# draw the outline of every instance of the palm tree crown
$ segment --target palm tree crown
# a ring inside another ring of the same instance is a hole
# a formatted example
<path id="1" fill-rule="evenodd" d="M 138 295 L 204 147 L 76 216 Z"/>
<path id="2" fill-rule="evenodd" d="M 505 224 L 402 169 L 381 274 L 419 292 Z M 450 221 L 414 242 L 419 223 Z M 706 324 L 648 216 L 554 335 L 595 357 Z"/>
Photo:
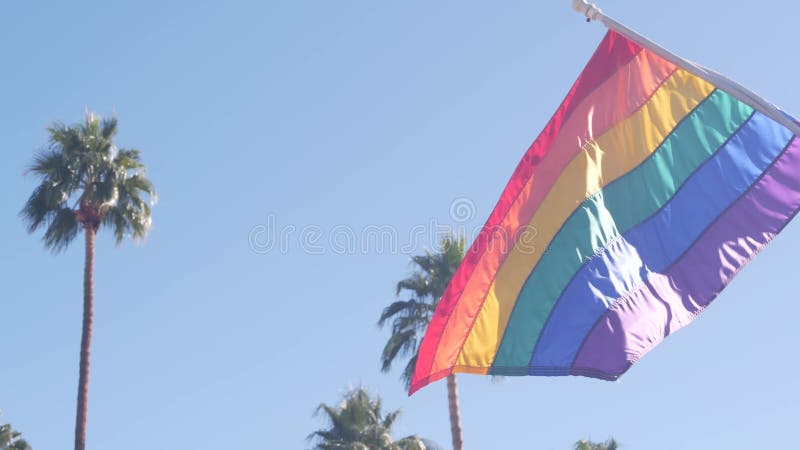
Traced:
<path id="1" fill-rule="evenodd" d="M 383 415 L 380 396 L 373 399 L 365 389 L 359 388 L 346 394 L 343 401 L 337 408 L 323 403 L 318 408 L 316 414 L 323 414 L 330 424 L 329 428 L 316 431 L 310 435 L 309 439 L 316 442 L 314 450 L 419 450 L 434 449 L 436 445 L 416 436 L 410 436 L 394 441 L 391 435 L 391 430 L 401 411 L 393 411 Z"/>
<path id="2" fill-rule="evenodd" d="M 134 149 L 119 149 L 114 146 L 113 139 L 117 131 L 117 118 L 101 119 L 94 114 L 88 113 L 83 123 L 72 126 L 56 123 L 47 129 L 50 135 L 50 146 L 35 157 L 28 171 L 40 177 L 40 183 L 29 198 L 21 212 L 30 233 L 41 227 L 45 228 L 43 239 L 46 247 L 57 252 L 65 249 L 78 233 L 80 224 L 95 231 L 103 224 L 111 228 L 118 244 L 129 234 L 136 239 L 143 239 L 151 224 L 150 205 L 157 199 L 151 182 L 146 178 L 139 151 Z M 150 198 L 145 202 L 144 194 Z"/>
<path id="3" fill-rule="evenodd" d="M 589 440 L 581 440 L 576 443 L 574 447 L 575 450 L 618 450 L 619 444 L 612 438 L 602 443 L 593 442 Z"/>
<path id="4" fill-rule="evenodd" d="M 14 431 L 10 424 L 0 425 L 0 450 L 31 450 L 30 446 L 26 441 L 21 438 L 21 433 Z"/>
<path id="5" fill-rule="evenodd" d="M 408 390 L 414 372 L 419 344 L 429 324 L 437 305 L 464 256 L 465 243 L 463 237 L 451 237 L 444 238 L 441 245 L 441 251 L 433 253 L 428 251 L 424 254 L 411 257 L 416 269 L 409 277 L 397 282 L 396 293 L 399 297 L 404 291 L 410 294 L 409 300 L 397 300 L 384 309 L 378 322 L 379 327 L 384 327 L 391 319 L 392 333 L 383 350 L 381 357 L 382 371 L 388 372 L 397 357 L 410 357 L 401 377 Z"/>

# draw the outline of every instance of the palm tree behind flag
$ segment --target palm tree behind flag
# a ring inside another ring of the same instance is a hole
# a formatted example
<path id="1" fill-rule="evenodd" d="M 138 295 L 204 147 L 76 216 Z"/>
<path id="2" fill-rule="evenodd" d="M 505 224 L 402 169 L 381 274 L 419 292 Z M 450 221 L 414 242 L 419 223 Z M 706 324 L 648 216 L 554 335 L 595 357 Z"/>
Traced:
<path id="1" fill-rule="evenodd" d="M 463 238 L 450 236 L 442 240 L 440 251 L 411 257 L 416 269 L 409 277 L 398 282 L 396 292 L 398 297 L 405 292 L 410 294 L 409 300 L 397 300 L 384 309 L 378 322 L 379 327 L 383 327 L 391 321 L 392 333 L 383 350 L 381 357 L 383 371 L 388 373 L 395 359 L 409 357 L 402 376 L 406 389 L 410 388 L 420 342 L 429 324 L 437 305 L 464 256 L 465 243 Z M 448 401 L 453 446 L 454 450 L 463 450 L 463 442 L 460 419 L 457 384 L 455 374 L 447 377 Z"/>
<path id="2" fill-rule="evenodd" d="M 117 148 L 113 142 L 118 123 L 116 118 L 104 119 L 88 112 L 84 122 L 72 126 L 56 123 L 49 128 L 50 146 L 36 155 L 28 171 L 41 179 L 21 212 L 30 233 L 44 227 L 43 241 L 46 248 L 57 253 L 67 248 L 82 227 L 85 237 L 85 254 L 83 316 L 75 437 L 75 450 L 85 449 L 91 339 L 93 322 L 94 284 L 93 280 L 95 236 L 101 225 L 111 229 L 118 245 L 127 234 L 136 239 L 144 239 L 151 225 L 151 205 L 156 199 L 153 184 L 147 179 L 139 150 Z"/>

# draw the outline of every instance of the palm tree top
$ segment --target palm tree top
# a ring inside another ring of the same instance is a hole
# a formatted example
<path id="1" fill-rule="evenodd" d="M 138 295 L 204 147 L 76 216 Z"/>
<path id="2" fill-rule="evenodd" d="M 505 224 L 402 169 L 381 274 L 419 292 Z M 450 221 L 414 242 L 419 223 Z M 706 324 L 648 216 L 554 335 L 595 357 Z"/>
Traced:
<path id="1" fill-rule="evenodd" d="M 31 446 L 21 437 L 21 434 L 13 429 L 10 424 L 0 424 L 0 450 L 31 450 Z"/>
<path id="2" fill-rule="evenodd" d="M 413 435 L 395 441 L 391 434 L 394 425 L 400 414 L 399 410 L 392 411 L 384 414 L 381 400 L 379 396 L 372 397 L 365 389 L 360 387 L 345 394 L 341 403 L 335 407 L 322 403 L 315 412 L 315 416 L 324 416 L 328 423 L 328 428 L 315 431 L 307 437 L 315 443 L 315 450 L 416 450 L 436 449 L 436 446 L 428 441 Z"/>
<path id="3" fill-rule="evenodd" d="M 118 148 L 113 141 L 118 129 L 118 121 L 116 117 L 104 119 L 93 113 L 87 113 L 84 122 L 69 126 L 57 121 L 48 128 L 49 145 L 35 156 L 26 173 L 35 174 L 40 181 L 20 213 L 26 223 L 28 231 L 32 233 L 41 228 L 45 229 L 43 239 L 45 247 L 55 252 L 65 249 L 78 233 L 80 226 L 96 231 L 102 224 L 111 228 L 118 245 L 128 235 L 138 240 L 144 238 L 151 225 L 151 207 L 156 201 L 156 194 L 152 184 L 148 179 L 138 150 Z"/>
<path id="4" fill-rule="evenodd" d="M 614 438 L 610 438 L 610 439 L 604 442 L 594 442 L 590 440 L 581 440 L 577 442 L 574 447 L 575 450 L 618 450 L 619 446 L 618 442 Z"/>
<path id="5" fill-rule="evenodd" d="M 420 297 L 429 297 L 437 303 L 445 291 L 450 280 L 464 257 L 465 241 L 463 237 L 447 236 L 442 239 L 439 251 L 435 252 L 426 249 L 424 255 L 416 255 L 411 258 L 412 263 L 416 266 L 416 270 L 407 278 L 398 282 L 396 289 L 396 295 L 400 295 L 405 289 Z"/>
<path id="6" fill-rule="evenodd" d="M 429 324 L 437 305 L 464 256 L 465 242 L 464 237 L 448 236 L 442 239 L 439 250 L 434 252 L 426 250 L 424 254 L 413 256 L 411 260 L 415 270 L 406 278 L 398 282 L 396 288 L 396 296 L 401 297 L 405 292 L 409 297 L 405 300 L 401 299 L 392 303 L 383 310 L 378 322 L 378 327 L 384 327 L 391 321 L 391 336 L 384 347 L 381 357 L 381 371 L 388 372 L 396 358 L 409 357 L 401 377 L 408 390 L 416 362 L 419 344 Z"/>

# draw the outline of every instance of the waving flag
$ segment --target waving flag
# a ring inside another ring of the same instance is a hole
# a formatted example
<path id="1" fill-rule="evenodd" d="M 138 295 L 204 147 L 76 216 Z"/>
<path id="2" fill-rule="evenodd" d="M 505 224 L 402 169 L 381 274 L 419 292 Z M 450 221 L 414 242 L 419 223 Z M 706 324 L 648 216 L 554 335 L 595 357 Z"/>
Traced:
<path id="1" fill-rule="evenodd" d="M 551 120 L 523 157 L 487 221 L 441 300 L 419 350 L 411 392 L 455 372 L 504 375 L 577 375 L 614 380 L 664 338 L 689 323 L 708 306 L 737 273 L 792 219 L 800 207 L 800 141 L 797 122 L 732 81 L 669 53 L 644 39 L 631 39 L 613 29 L 609 31 Z"/>

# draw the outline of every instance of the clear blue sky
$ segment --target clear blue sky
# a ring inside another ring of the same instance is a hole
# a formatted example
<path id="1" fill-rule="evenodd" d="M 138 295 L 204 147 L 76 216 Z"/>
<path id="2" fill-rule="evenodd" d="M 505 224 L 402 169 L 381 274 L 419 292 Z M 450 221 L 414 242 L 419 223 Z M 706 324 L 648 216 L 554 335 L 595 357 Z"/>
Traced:
<path id="1" fill-rule="evenodd" d="M 45 127 L 54 120 L 78 122 L 86 108 L 121 118 L 120 145 L 139 147 L 160 195 L 151 235 L 144 245 L 126 243 L 116 249 L 107 233 L 97 239 L 96 320 L 92 360 L 88 439 L 89 449 L 279 449 L 306 448 L 305 436 L 322 425 L 310 416 L 319 402 L 333 403 L 348 386 L 362 384 L 381 393 L 387 405 L 405 410 L 398 432 L 415 432 L 449 446 L 445 385 L 439 382 L 408 399 L 398 382 L 399 372 L 380 374 L 378 356 L 388 334 L 374 327 L 380 311 L 393 297 L 394 283 L 410 271 L 409 255 L 424 250 L 427 239 L 409 242 L 412 229 L 452 223 L 450 207 L 455 199 L 469 199 L 475 213 L 459 225 L 472 232 L 485 220 L 521 155 L 549 118 L 605 32 L 600 24 L 585 24 L 566 1 L 405 1 L 401 2 L 291 0 L 262 2 L 8 2 L 0 19 L 0 146 L 1 326 L 0 406 L 4 419 L 23 431 L 37 450 L 69 448 L 72 442 L 80 331 L 83 251 L 81 238 L 63 255 L 45 253 L 37 236 L 28 236 L 17 214 L 36 182 L 22 173 L 34 152 L 46 142 Z M 800 229 L 795 222 L 733 282 L 701 318 L 654 350 L 617 383 L 578 378 L 512 378 L 496 384 L 483 377 L 461 376 L 463 435 L 468 449 L 509 448 L 566 449 L 579 438 L 615 436 L 629 449 L 778 448 L 795 441 L 800 389 L 796 344 L 800 341 L 796 279 Z M 682 55 L 724 72 L 793 113 L 800 113 L 796 35 L 798 12 L 795 1 L 751 2 L 710 1 L 630 2 L 607 0 L 600 4 L 607 12 Z M 369 225 L 394 227 L 405 251 L 376 248 L 339 255 L 329 238 L 338 230 L 362 230 Z M 285 248 L 267 251 L 261 231 L 272 216 L 278 229 L 295 226 Z"/>

